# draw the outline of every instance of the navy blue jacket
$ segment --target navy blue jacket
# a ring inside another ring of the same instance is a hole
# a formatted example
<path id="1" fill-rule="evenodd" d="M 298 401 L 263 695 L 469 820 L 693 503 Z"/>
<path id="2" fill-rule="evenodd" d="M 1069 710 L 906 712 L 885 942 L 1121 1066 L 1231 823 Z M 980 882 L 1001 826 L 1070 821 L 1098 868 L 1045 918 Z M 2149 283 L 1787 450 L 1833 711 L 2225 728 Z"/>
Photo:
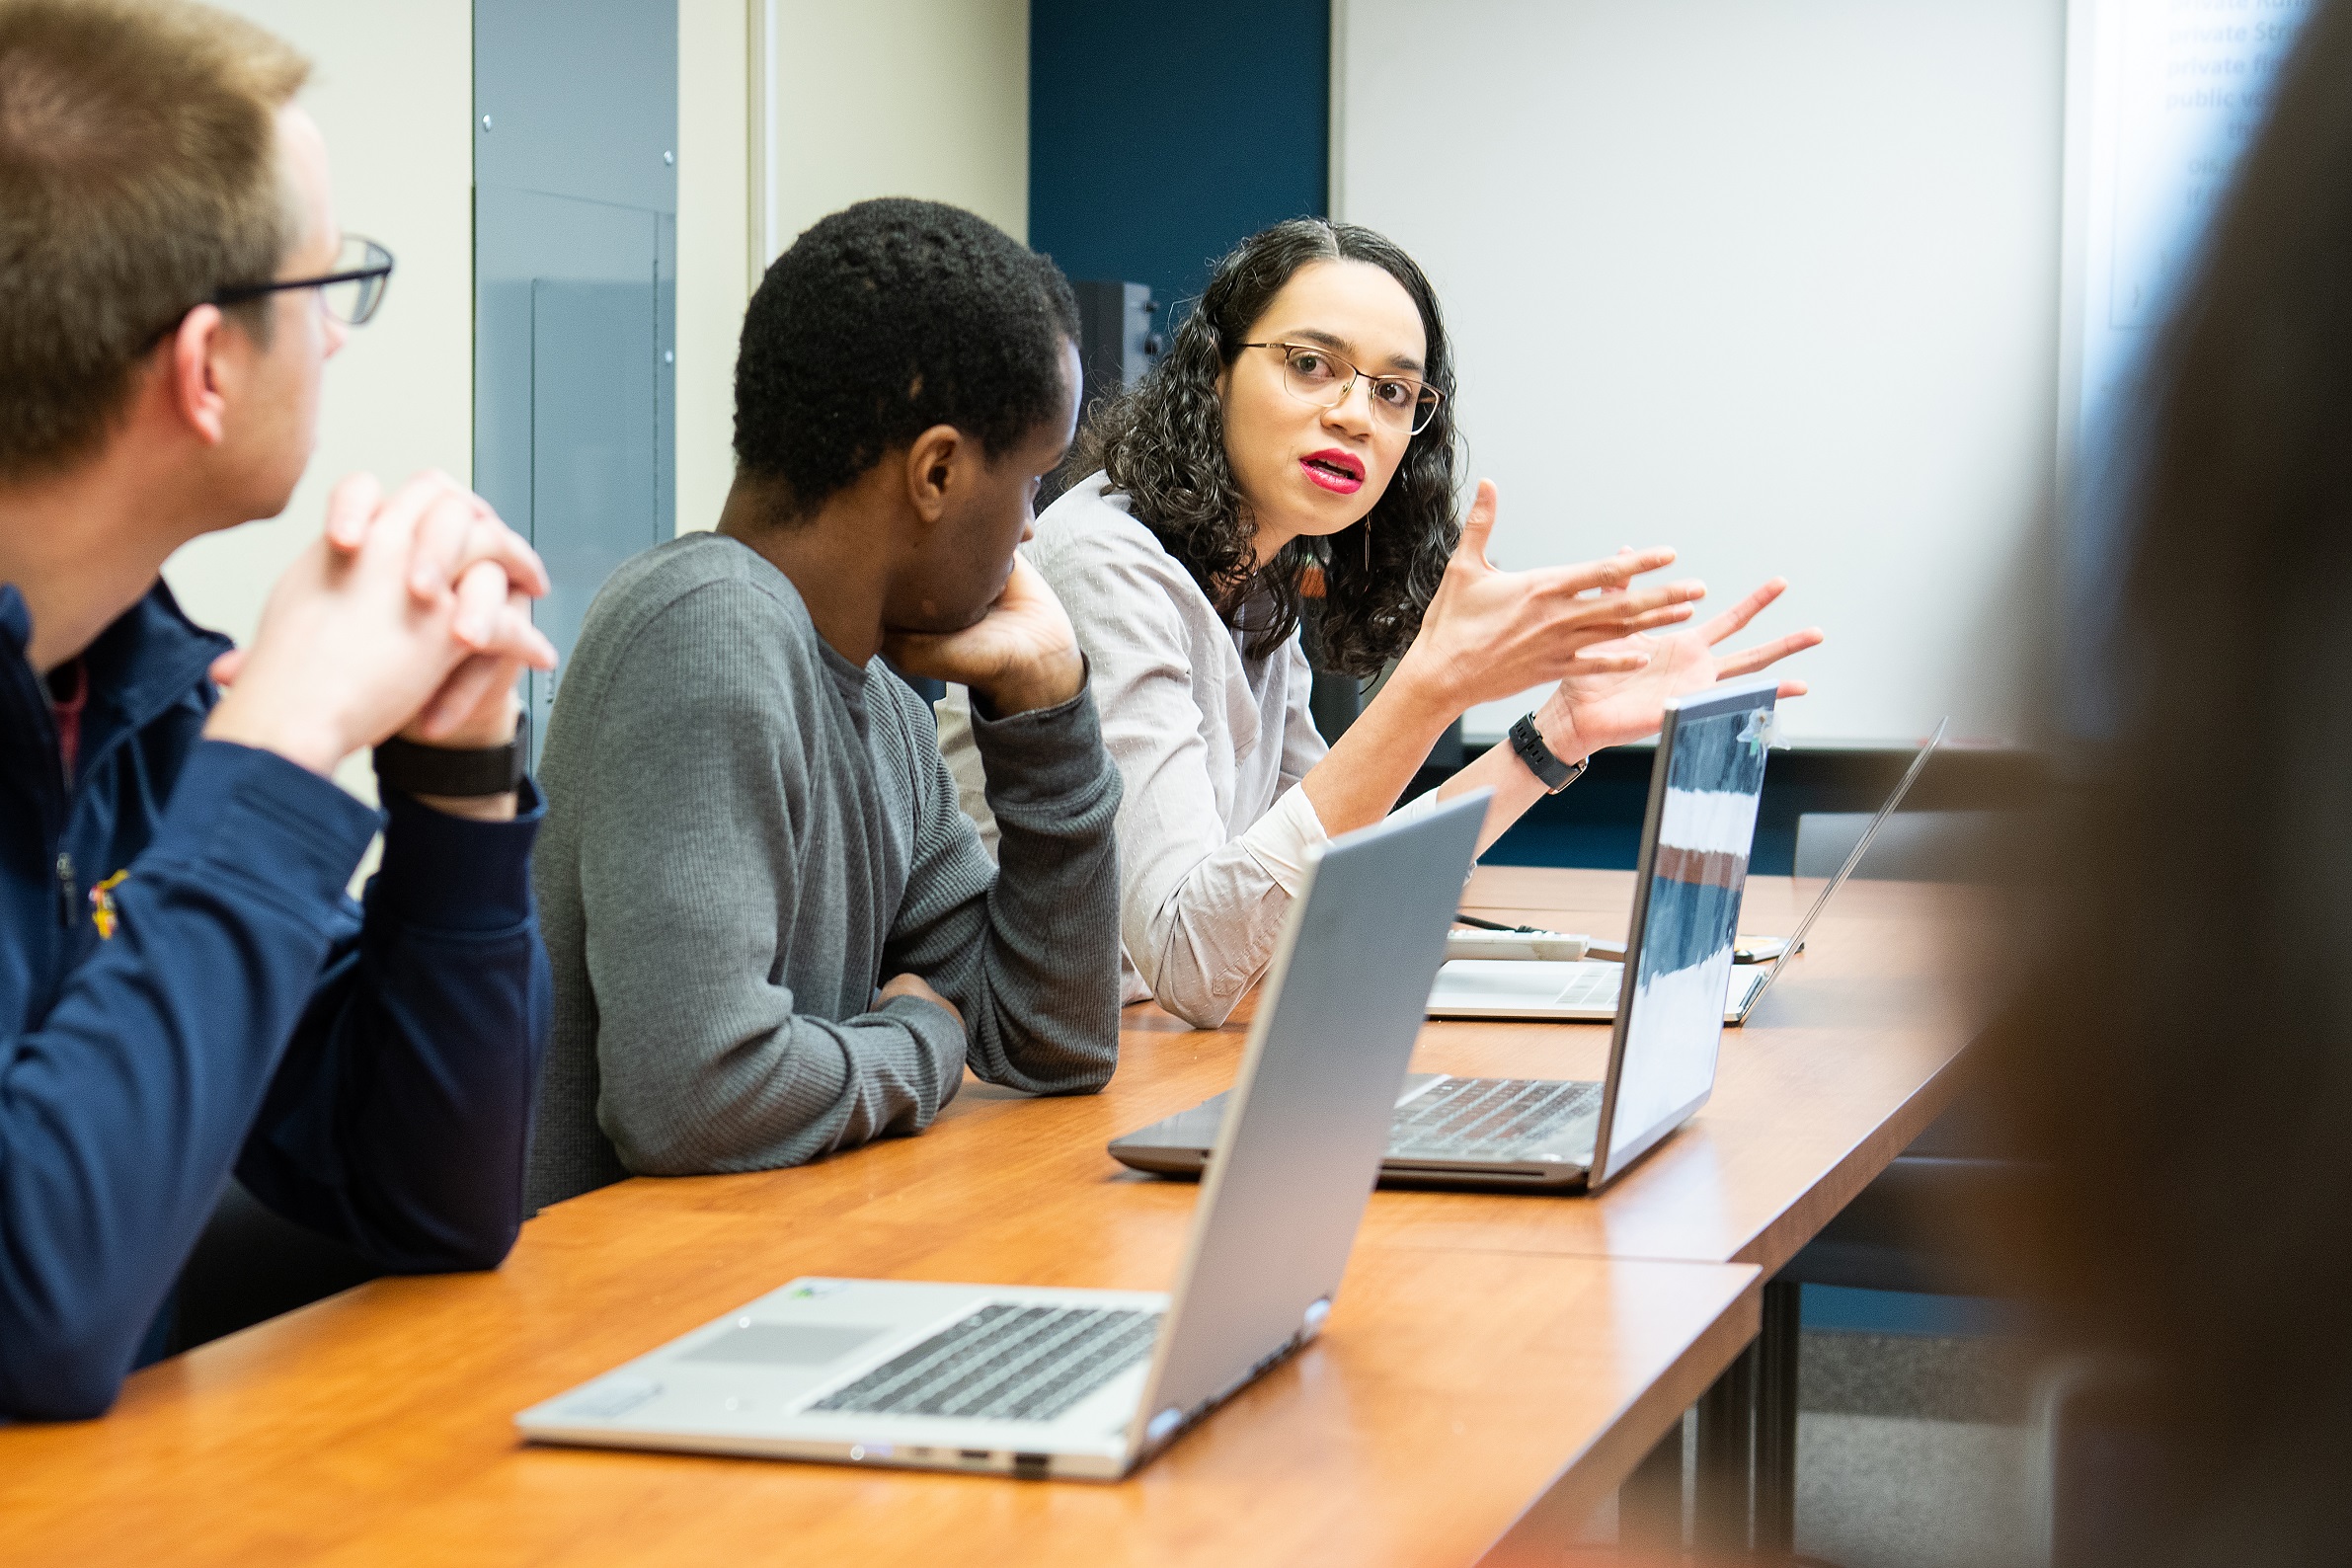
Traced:
<path id="1" fill-rule="evenodd" d="M 51 712 L 26 657 L 30 616 L 16 588 L 0 584 L 0 1418 L 90 1418 L 108 1409 L 232 1172 L 265 1204 L 401 1273 L 495 1267 L 517 1234 L 532 1093 L 550 1023 L 548 972 L 531 903 L 528 859 L 541 810 L 527 787 L 514 823 L 457 820 L 394 795 L 383 818 L 324 779 L 273 753 L 199 737 L 217 693 L 205 670 L 228 642 L 192 625 L 161 585 L 92 644 L 76 777 L 63 778 Z M 386 848 L 361 907 L 345 888 L 379 823 Z M 110 921 L 99 920 L 93 887 L 121 870 Z"/>

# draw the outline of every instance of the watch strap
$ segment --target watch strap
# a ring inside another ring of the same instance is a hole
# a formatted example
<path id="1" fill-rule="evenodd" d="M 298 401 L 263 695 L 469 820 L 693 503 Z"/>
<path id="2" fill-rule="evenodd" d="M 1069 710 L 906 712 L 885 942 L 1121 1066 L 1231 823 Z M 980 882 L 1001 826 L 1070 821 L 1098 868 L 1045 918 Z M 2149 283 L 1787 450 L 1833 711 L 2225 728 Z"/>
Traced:
<path id="1" fill-rule="evenodd" d="M 526 774 L 528 745 L 526 722 L 518 720 L 513 738 L 505 745 L 483 748 L 447 748 L 412 743 L 395 737 L 378 744 L 372 750 L 373 767 L 380 789 L 393 789 L 412 796 L 478 799 L 516 791 Z"/>
<path id="2" fill-rule="evenodd" d="M 1534 714 L 1530 712 L 1521 717 L 1510 730 L 1509 739 L 1514 751 L 1544 787 L 1547 794 L 1557 795 L 1580 777 L 1589 764 L 1589 756 L 1570 765 L 1551 751 L 1534 722 Z"/>

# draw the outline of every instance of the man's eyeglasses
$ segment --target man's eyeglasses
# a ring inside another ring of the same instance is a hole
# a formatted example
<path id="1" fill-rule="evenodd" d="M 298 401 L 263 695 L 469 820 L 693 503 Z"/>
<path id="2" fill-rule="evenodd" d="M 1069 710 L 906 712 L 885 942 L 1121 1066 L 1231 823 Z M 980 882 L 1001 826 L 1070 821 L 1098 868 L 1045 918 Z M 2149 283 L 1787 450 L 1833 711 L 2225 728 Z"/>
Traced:
<path id="1" fill-rule="evenodd" d="M 208 302 L 218 306 L 233 305 L 274 292 L 308 288 L 317 288 L 325 310 L 338 321 L 354 326 L 367 322 L 379 306 L 395 262 L 385 246 L 355 235 L 346 235 L 335 269 L 326 274 L 216 289 Z"/>
<path id="2" fill-rule="evenodd" d="M 1317 345 L 1278 342 L 1241 344 L 1242 349 L 1269 349 L 1283 353 L 1286 363 L 1285 379 L 1289 391 L 1299 400 L 1320 408 L 1335 408 L 1345 401 L 1359 378 L 1368 383 L 1373 420 L 1389 429 L 1416 435 L 1427 427 L 1443 400 L 1443 394 L 1412 376 L 1375 376 L 1364 371 L 1331 351 Z"/>

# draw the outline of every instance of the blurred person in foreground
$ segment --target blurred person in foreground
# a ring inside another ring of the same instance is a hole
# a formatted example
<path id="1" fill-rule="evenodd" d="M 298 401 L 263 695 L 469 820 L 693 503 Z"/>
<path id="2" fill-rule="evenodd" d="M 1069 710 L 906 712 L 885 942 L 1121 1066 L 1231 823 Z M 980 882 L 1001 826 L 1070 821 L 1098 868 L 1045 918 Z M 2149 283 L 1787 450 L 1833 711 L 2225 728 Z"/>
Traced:
<path id="1" fill-rule="evenodd" d="M 2101 1553 L 2145 1563 L 2296 1565 L 2352 1561 L 2352 0 L 2329 0 L 2312 10 L 2269 111 L 2151 364 L 2146 399 L 2123 432 L 2134 477 L 2106 681 L 2117 695 L 2116 730 L 2087 770 L 2052 866 L 2059 936 L 2044 978 L 1997 1035 L 1991 1059 L 2018 1130 L 2051 1175 L 2038 1203 L 1993 1218 L 2058 1339 L 2132 1369 L 2148 1464 Z"/>
<path id="2" fill-rule="evenodd" d="M 325 363 L 379 297 L 390 255 L 339 232 L 319 129 L 293 101 L 309 66 L 282 41 L 223 12 L 164 0 L 0 0 L 0 1419 L 95 1417 L 167 1339 L 177 1279 L 233 1175 L 266 1207 L 396 1273 L 494 1267 L 516 1236 L 532 1087 L 551 1008 L 528 884 L 538 798 L 516 764 L 516 674 L 554 660 L 526 613 L 547 579 L 529 548 L 452 480 L 428 474 L 387 497 L 362 475 L 336 489 L 325 529 L 276 583 L 247 649 L 191 623 L 159 577 L 164 560 L 191 538 L 281 512 L 310 456 Z M 372 745 L 389 820 L 337 788 L 329 772 L 357 747 Z M 380 824 L 384 859 L 361 906 L 345 889 Z"/>

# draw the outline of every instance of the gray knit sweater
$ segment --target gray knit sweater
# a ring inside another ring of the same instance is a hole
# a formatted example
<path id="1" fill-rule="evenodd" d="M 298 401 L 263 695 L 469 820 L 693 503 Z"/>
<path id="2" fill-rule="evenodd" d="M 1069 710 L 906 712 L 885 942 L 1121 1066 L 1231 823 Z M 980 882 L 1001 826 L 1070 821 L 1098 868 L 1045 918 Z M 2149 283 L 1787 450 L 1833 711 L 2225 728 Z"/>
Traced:
<path id="1" fill-rule="evenodd" d="M 1112 830 L 1120 790 L 1087 692 L 1057 708 L 975 725 L 1001 843 L 998 871 L 961 811 L 925 704 L 877 660 L 860 669 L 821 640 L 791 580 L 738 540 L 696 533 L 627 562 L 597 594 L 563 677 L 539 775 L 551 803 L 536 854 L 535 886 L 555 982 L 554 1034 L 542 1080 L 530 1178 L 532 1201 L 549 1203 L 627 1174 L 737 1171 L 794 1164 L 887 1135 L 919 1133 L 957 1089 L 965 1064 L 985 1080 L 1038 1093 L 1093 1092 L 1112 1075 L 1119 1032 L 1119 898 Z M 965 1029 L 932 1002 L 902 996 L 874 1008 L 875 986 L 902 971 L 919 975 L 963 1012 Z"/>

